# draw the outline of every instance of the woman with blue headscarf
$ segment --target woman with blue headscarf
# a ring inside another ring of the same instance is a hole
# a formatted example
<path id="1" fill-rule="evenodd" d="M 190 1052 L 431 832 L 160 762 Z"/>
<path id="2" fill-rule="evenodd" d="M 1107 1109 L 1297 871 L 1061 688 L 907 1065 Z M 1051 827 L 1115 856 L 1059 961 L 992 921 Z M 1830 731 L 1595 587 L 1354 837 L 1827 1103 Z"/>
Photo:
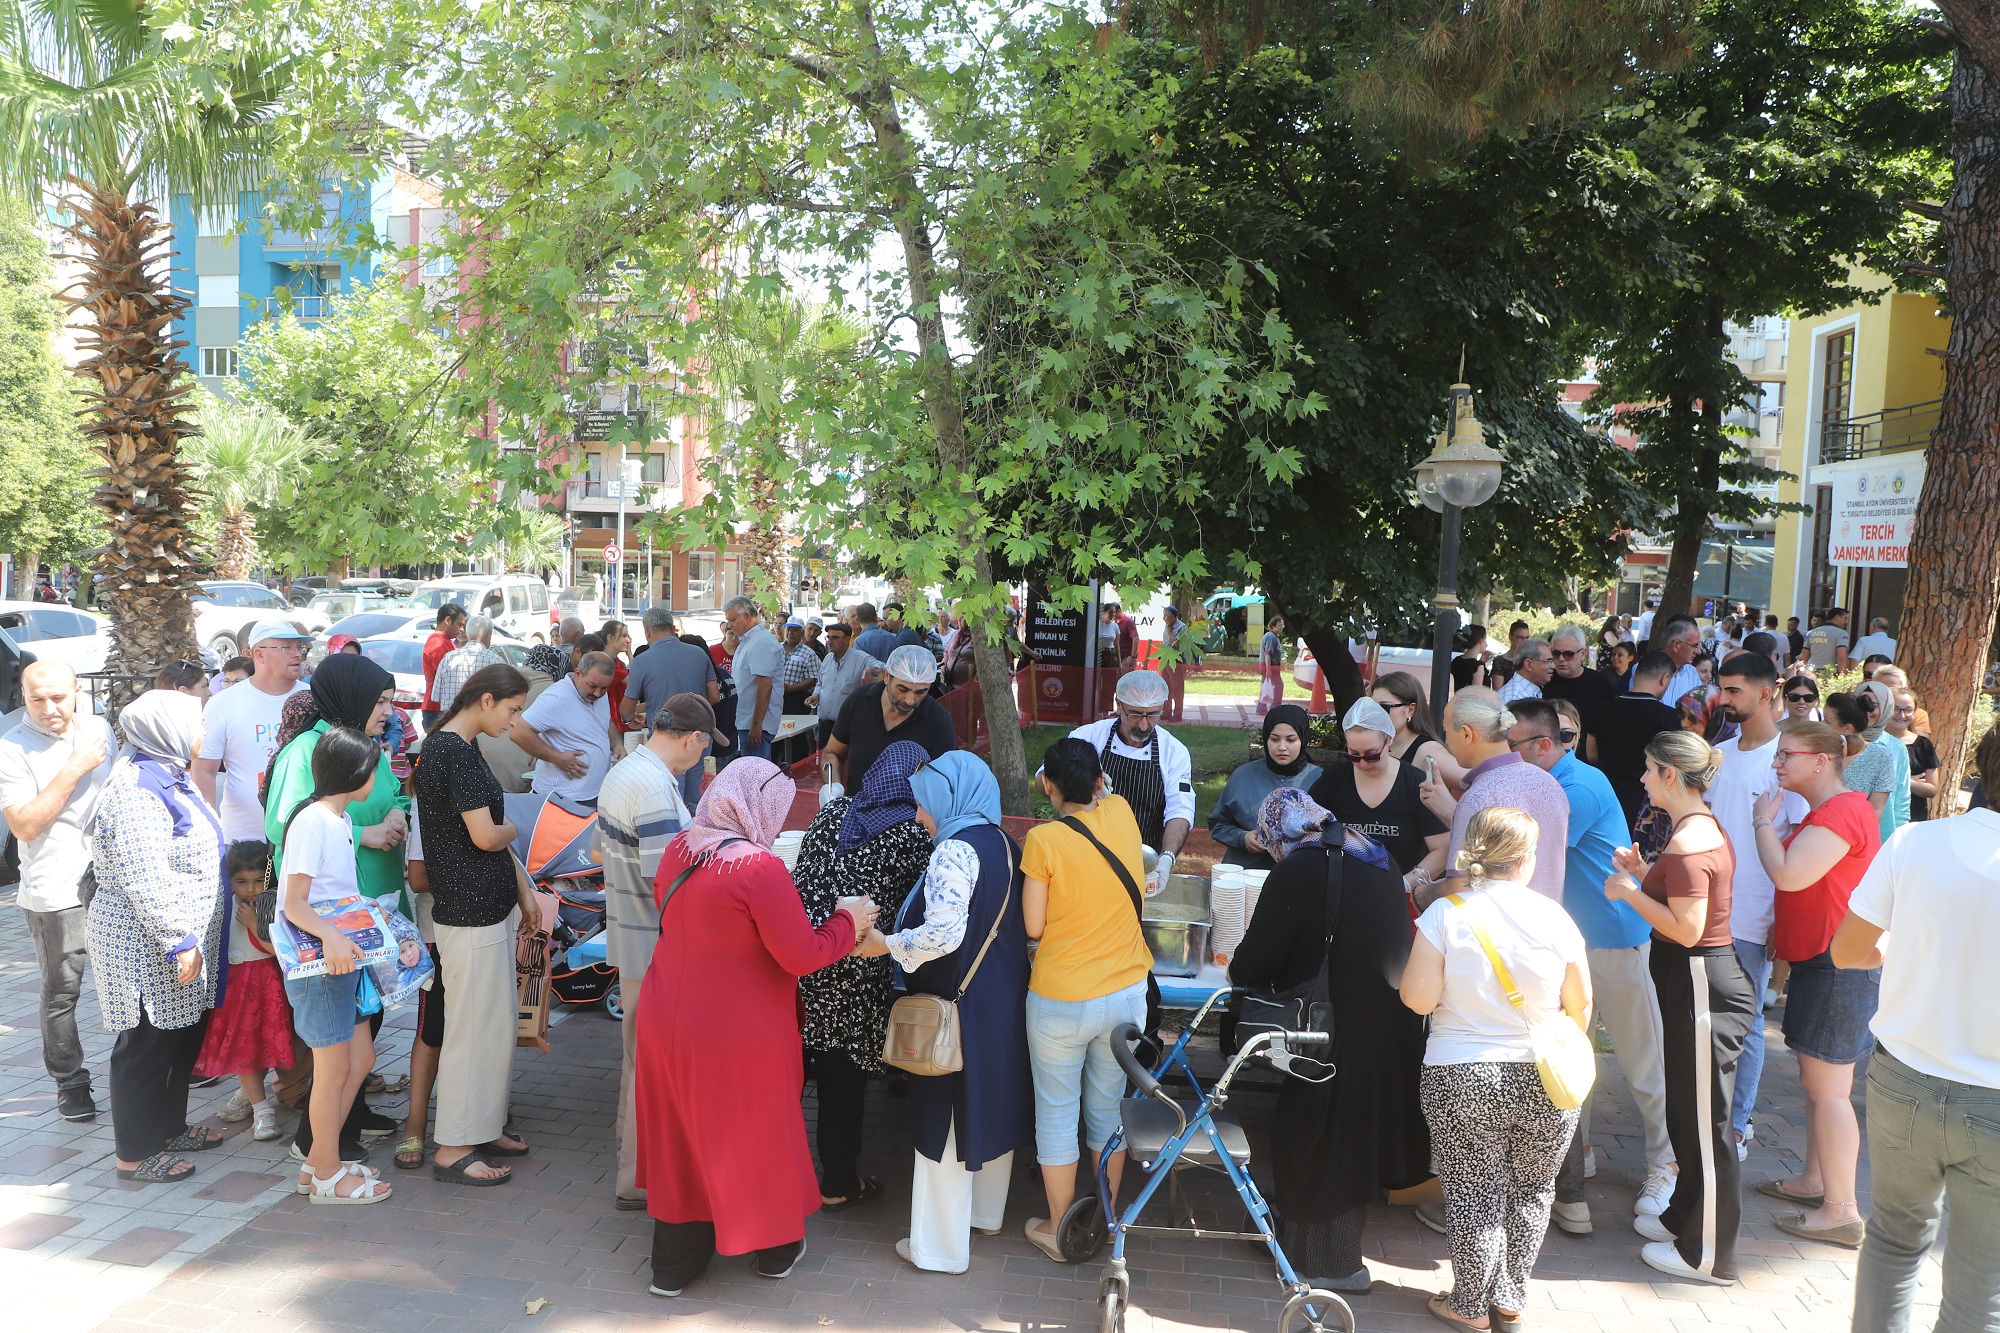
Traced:
<path id="1" fill-rule="evenodd" d="M 1002 1225 L 1014 1152 L 1034 1142 L 1034 1109 L 1025 1012 L 1029 973 L 1019 849 L 1001 827 L 1000 788 L 984 760 L 956 750 L 931 761 L 908 778 L 919 822 L 936 840 L 925 873 L 888 934 L 872 930 L 859 951 L 868 956 L 890 955 L 907 973 L 910 993 L 957 996 L 965 1067 L 955 1075 L 910 1078 L 915 1157 L 910 1238 L 896 1243 L 897 1254 L 920 1269 L 960 1274 L 969 1268 L 971 1229 L 994 1235 Z M 969 986 L 964 978 L 979 958 Z"/>
<path id="2" fill-rule="evenodd" d="M 880 1196 L 881 1181 L 858 1176 L 867 1081 L 883 1072 L 882 1054 L 891 999 L 891 967 L 883 957 L 850 956 L 799 980 L 804 1013 L 803 1043 L 817 1088 L 816 1145 L 820 1161 L 821 1211 L 837 1213 Z M 900 741 L 886 747 L 868 769 L 859 791 L 825 804 L 805 833 L 792 873 L 808 917 L 815 928 L 833 915 L 842 897 L 871 897 L 890 920 L 923 874 L 932 854 L 930 835 L 917 823 L 909 776 L 930 760 L 927 750 L 912 741 Z"/>
<path id="3" fill-rule="evenodd" d="M 1228 971 L 1233 986 L 1287 988 L 1304 983 L 1326 965 L 1333 1014 L 1332 1082 L 1316 1083 L 1288 1077 L 1282 1085 L 1257 1178 L 1266 1184 L 1288 1258 L 1314 1286 L 1365 1293 L 1372 1281 L 1361 1253 L 1366 1206 L 1383 1190 L 1412 1186 L 1431 1176 L 1428 1130 L 1420 1107 L 1419 1086 L 1426 1041 L 1423 1021 L 1402 1004 L 1397 987 L 1412 944 L 1412 923 L 1400 871 L 1381 844 L 1349 828 L 1297 788 L 1279 788 L 1267 797 L 1257 823 L 1259 839 L 1277 859 Z M 1337 868 L 1328 863 L 1336 846 L 1340 854 Z M 1338 918 L 1329 930 L 1329 904 Z"/>

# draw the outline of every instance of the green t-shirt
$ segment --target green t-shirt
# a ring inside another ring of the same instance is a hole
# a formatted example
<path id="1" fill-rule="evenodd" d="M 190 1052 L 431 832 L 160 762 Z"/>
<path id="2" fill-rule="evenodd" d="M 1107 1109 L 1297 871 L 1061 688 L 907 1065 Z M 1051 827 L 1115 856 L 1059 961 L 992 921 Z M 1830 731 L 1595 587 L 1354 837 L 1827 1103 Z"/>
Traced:
<path id="1" fill-rule="evenodd" d="M 392 771 L 387 750 L 382 751 L 369 799 L 350 804 L 347 811 L 356 835 L 357 883 L 363 895 L 373 898 L 398 895 L 397 909 L 408 916 L 409 902 L 401 896 L 405 881 L 405 848 L 401 845 L 389 848 L 372 848 L 361 845 L 362 830 L 381 823 L 391 810 L 402 810 L 407 820 L 411 803 Z M 264 805 L 267 837 L 282 861 L 282 834 L 292 809 L 313 794 L 312 757 L 319 738 L 330 726 L 325 720 L 299 736 L 274 758 Z"/>

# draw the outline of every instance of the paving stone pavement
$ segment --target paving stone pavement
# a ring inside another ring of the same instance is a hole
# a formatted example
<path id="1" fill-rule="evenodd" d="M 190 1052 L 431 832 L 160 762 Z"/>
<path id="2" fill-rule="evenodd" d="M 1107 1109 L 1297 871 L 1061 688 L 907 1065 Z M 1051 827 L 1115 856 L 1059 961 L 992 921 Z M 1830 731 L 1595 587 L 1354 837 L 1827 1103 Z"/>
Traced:
<path id="1" fill-rule="evenodd" d="M 389 1172 L 397 1197 L 374 1208 L 313 1208 L 291 1192 L 283 1141 L 257 1145 L 243 1132 L 209 1155 L 186 1187 L 116 1188 L 107 1115 L 88 1127 L 60 1122 L 39 1063 L 33 965 L 11 902 L 0 905 L 0 1328 L 115 1333 L 178 1328 L 254 1333 L 366 1327 L 396 1333 L 562 1330 L 869 1328 L 1046 1333 L 1094 1328 L 1098 1264 L 1058 1267 L 1020 1238 L 1022 1220 L 1041 1211 L 1039 1186 L 1025 1166 L 1016 1174 L 1005 1235 L 975 1238 L 972 1271 L 958 1277 L 919 1273 L 895 1258 L 893 1243 L 905 1235 L 910 1171 L 906 1103 L 873 1084 L 865 1171 L 885 1179 L 887 1198 L 866 1208 L 809 1221 L 807 1254 L 789 1280 L 757 1278 L 743 1259 L 722 1259 L 678 1301 L 646 1295 L 650 1220 L 611 1207 L 617 1027 L 595 1008 L 559 1015 L 548 1054 L 524 1051 L 517 1062 L 515 1119 L 535 1148 L 512 1184 L 488 1191 L 433 1183 L 426 1173 Z M 1746 1191 L 1741 1286 L 1723 1290 L 1665 1281 L 1641 1264 L 1629 1208 L 1640 1174 L 1640 1133 L 1614 1061 L 1603 1059 L 1594 1133 L 1601 1168 L 1589 1187 L 1597 1233 L 1576 1239 L 1551 1230 L 1532 1282 L 1527 1326 L 1537 1330 L 1847 1330 L 1854 1255 L 1785 1237 L 1765 1200 Z M 1132 1333 L 1275 1328 L 1280 1308 L 1271 1266 L 1239 1242 L 1143 1237 L 1132 1242 Z M 1361 1330 L 1433 1329 L 1423 1301 L 1449 1284 L 1449 1248 L 1404 1208 L 1371 1208 L 1366 1244 L 1375 1290 L 1352 1301 Z M 1746 1182 L 1796 1169 L 1802 1142 L 1803 1101 L 1776 1029 Z M 1233 1197 L 1203 1176 L 1190 1192 L 1205 1224 L 1232 1225 Z M 384 1026 L 382 1070 L 406 1069 L 410 1018 L 404 1012 Z M 108 1042 L 86 983 L 86 1045 L 101 1088 Z M 1236 1102 L 1257 1141 L 1270 1096 L 1253 1090 Z M 1917 1327 L 1936 1319 L 1938 1268 L 1926 1264 Z M 195 1093 L 197 1113 L 213 1114 L 229 1093 L 226 1085 Z"/>

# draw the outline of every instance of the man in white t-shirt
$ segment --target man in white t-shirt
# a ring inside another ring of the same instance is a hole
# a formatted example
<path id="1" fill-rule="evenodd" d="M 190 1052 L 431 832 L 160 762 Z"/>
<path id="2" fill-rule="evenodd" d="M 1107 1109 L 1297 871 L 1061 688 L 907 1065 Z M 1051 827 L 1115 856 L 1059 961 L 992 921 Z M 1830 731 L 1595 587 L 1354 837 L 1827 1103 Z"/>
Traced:
<path id="1" fill-rule="evenodd" d="M 2000 936 L 2000 813 L 1980 808 L 1955 817 L 1905 825 L 1886 842 L 1859 883 L 1830 947 L 1838 968 L 1881 967 L 1879 1002 L 1870 1026 L 1878 1045 L 1867 1074 L 1871 1206 L 1855 1283 L 1854 1330 L 1909 1331 L 1919 1271 L 1933 1251 L 1947 1188 L 1952 1218 L 1942 1263 L 1944 1307 L 1950 1327 L 1990 1327 L 2000 1304 L 2000 1128 L 2000 970 L 1994 966 L 1992 942 Z M 2000 728 L 1979 742 L 1973 761 L 1987 792 L 2000 791 Z"/>
<path id="2" fill-rule="evenodd" d="M 617 665 L 608 653 L 590 652 L 582 656 L 575 671 L 543 692 L 515 722 L 509 734 L 517 746 L 536 761 L 531 790 L 543 795 L 561 795 L 585 804 L 594 804 L 612 761 L 611 711 L 608 696 Z"/>
<path id="3" fill-rule="evenodd" d="M 1758 797 L 1780 789 L 1774 762 L 1778 741 L 1775 704 L 1780 685 L 1775 665 L 1761 653 L 1741 653 L 1722 664 L 1717 679 L 1725 715 L 1741 729 L 1738 736 L 1718 746 L 1723 756 L 1721 767 L 1703 796 L 1737 852 L 1731 904 L 1732 945 L 1751 984 L 1756 1009 L 1736 1071 L 1730 1118 L 1741 1158 L 1752 1135 L 1750 1116 L 1757 1095 L 1765 1053 L 1763 999 L 1770 972 L 1769 944 L 1774 920 L 1776 887 L 1758 857 L 1752 810 Z M 1794 793 L 1785 793 L 1783 810 L 1774 823 L 1781 838 L 1799 825 L 1810 811 L 1805 799 Z"/>
<path id="4" fill-rule="evenodd" d="M 285 700 L 303 687 L 299 679 L 310 638 L 288 621 L 271 617 L 254 625 L 245 644 L 254 666 L 250 678 L 210 699 L 204 713 L 205 735 L 190 769 L 197 788 L 219 812 L 225 843 L 266 838 L 265 813 L 258 797 L 259 783 L 276 750 Z"/>
<path id="5" fill-rule="evenodd" d="M 1869 633 L 1853 643 L 1850 652 L 1850 659 L 1865 662 L 1869 657 L 1879 655 L 1894 661 L 1897 648 L 1897 640 L 1889 634 L 1889 621 L 1880 617 L 1870 620 Z"/>

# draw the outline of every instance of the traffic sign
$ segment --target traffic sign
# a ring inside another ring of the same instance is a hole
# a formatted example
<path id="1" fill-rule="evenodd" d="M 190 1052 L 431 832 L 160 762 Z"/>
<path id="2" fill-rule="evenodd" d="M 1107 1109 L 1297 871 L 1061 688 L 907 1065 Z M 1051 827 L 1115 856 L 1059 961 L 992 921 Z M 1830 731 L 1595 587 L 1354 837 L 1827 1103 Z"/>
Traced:
<path id="1" fill-rule="evenodd" d="M 622 549 L 616 542 L 606 544 L 603 553 L 603 559 L 608 564 L 622 564 Z"/>

